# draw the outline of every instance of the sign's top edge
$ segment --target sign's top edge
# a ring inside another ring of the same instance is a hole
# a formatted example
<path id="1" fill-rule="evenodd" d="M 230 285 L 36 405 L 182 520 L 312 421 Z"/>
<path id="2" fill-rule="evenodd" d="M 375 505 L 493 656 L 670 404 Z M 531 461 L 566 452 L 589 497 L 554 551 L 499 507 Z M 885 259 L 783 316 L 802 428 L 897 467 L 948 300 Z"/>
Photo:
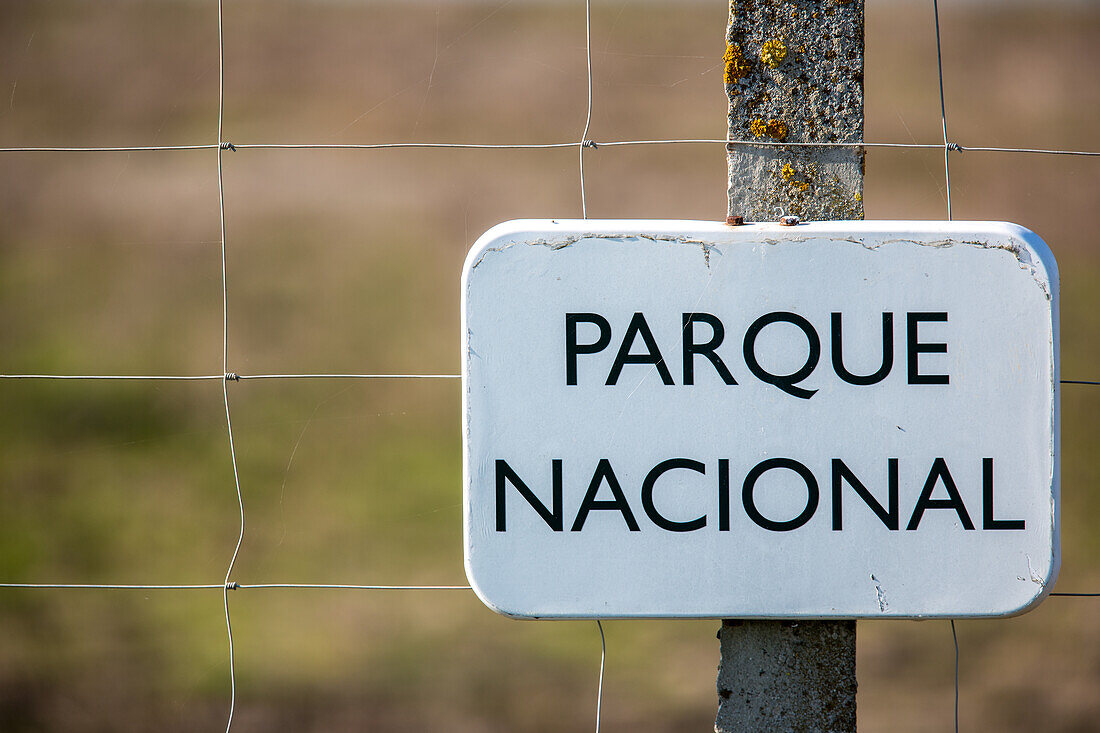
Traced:
<path id="1" fill-rule="evenodd" d="M 729 225 L 723 222 L 706 220 L 650 219 L 516 219 L 503 222 L 490 228 L 480 239 L 525 231 L 552 232 L 671 232 L 724 233 L 734 235 L 742 235 L 764 231 L 781 233 L 797 236 L 807 232 L 817 234 L 848 232 L 893 234 L 901 231 L 926 234 L 951 232 L 960 234 L 974 232 L 1024 237 L 1036 235 L 1025 227 L 1010 222 L 983 220 L 844 220 L 802 222 L 793 226 L 782 225 L 777 221 L 749 222 L 739 225 Z"/>
<path id="2" fill-rule="evenodd" d="M 788 226 L 775 222 L 751 222 L 733 226 L 717 221 L 657 219 L 517 219 L 499 223 L 488 230 L 470 247 L 463 270 L 464 281 L 488 253 L 501 250 L 516 244 L 542 244 L 558 250 L 589 236 L 612 239 L 644 238 L 691 243 L 721 244 L 755 240 L 763 237 L 768 241 L 804 241 L 814 239 L 833 239 L 861 244 L 872 239 L 884 243 L 896 240 L 917 240 L 923 243 L 967 243 L 1012 250 L 1021 261 L 1044 272 L 1046 280 L 1052 284 L 1058 281 L 1057 263 L 1048 246 L 1038 235 L 1025 227 L 1010 222 L 974 220 L 863 220 L 817 221 Z"/>

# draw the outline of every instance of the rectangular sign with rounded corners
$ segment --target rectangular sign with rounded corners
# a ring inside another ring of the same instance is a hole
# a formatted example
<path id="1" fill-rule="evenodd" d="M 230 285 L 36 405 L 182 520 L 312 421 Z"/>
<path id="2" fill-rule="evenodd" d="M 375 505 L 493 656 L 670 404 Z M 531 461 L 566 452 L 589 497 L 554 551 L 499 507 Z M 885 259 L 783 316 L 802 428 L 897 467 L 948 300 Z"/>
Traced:
<path id="1" fill-rule="evenodd" d="M 1002 616 L 1026 611 L 1048 594 L 1058 570 L 1058 278 L 1053 256 L 1037 235 L 1016 225 L 991 222 L 824 222 L 792 226 L 675 221 L 526 220 L 503 223 L 483 235 L 468 254 L 462 280 L 464 440 L 464 532 L 466 573 L 478 596 L 494 610 L 515 617 L 908 618 Z"/>

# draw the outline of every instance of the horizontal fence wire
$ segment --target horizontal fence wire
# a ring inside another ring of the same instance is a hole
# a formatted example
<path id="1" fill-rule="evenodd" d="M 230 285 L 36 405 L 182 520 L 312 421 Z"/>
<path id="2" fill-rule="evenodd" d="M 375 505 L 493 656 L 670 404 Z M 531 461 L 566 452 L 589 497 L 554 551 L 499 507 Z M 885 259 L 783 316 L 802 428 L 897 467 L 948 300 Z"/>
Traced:
<path id="1" fill-rule="evenodd" d="M 844 142 L 813 142 L 713 139 L 666 139 L 598 141 L 587 139 L 575 142 L 496 144 L 437 142 L 400 142 L 355 144 L 349 143 L 218 143 L 191 145 L 157 146 L 83 147 L 0 147 L 0 153 L 44 153 L 181 151 L 192 150 L 349 150 L 415 149 L 498 150 L 537 150 L 558 149 L 698 144 L 723 145 L 730 147 L 829 148 L 878 148 L 946 150 L 954 152 L 982 152 L 1094 157 L 1100 157 L 1100 151 L 1013 147 L 966 146 L 956 143 Z"/>
<path id="2" fill-rule="evenodd" d="M 236 375 L 228 379 L 245 380 L 300 379 L 457 379 L 461 378 L 461 374 L 413 374 L 409 373 L 403 374 L 359 374 L 337 373 L 324 373 L 320 374 L 274 374 Z"/>
<path id="3" fill-rule="evenodd" d="M 0 375 L 0 379 L 85 380 L 105 380 L 124 381 L 128 380 L 189 381 L 237 381 L 291 379 L 460 379 L 460 374 L 407 374 L 390 373 L 368 374 L 336 373 L 294 374 L 257 374 L 253 375 L 228 373 L 212 375 L 71 375 L 49 374 L 8 374 Z"/>
<path id="4" fill-rule="evenodd" d="M 150 585 L 136 584 L 88 584 L 66 583 L 0 583 L 0 588 L 22 589 L 107 590 L 205 590 L 214 589 L 223 590 L 280 589 L 316 589 L 406 591 L 473 590 L 470 585 L 372 585 L 350 584 L 298 583 L 239 583 L 231 581 L 225 583 L 205 584 Z"/>
<path id="5" fill-rule="evenodd" d="M 360 584 L 306 583 L 238 583 L 231 581 L 227 583 L 199 584 L 100 584 L 78 583 L 30 583 L 8 582 L 0 583 L 0 589 L 83 590 L 205 590 L 226 588 L 230 590 L 274 589 L 302 589 L 367 590 L 390 591 L 472 591 L 471 585 L 382 585 Z M 1048 594 L 1051 597 L 1100 597 L 1100 592 L 1062 592 L 1054 591 Z"/>
<path id="6" fill-rule="evenodd" d="M 224 588 L 224 583 L 212 584 L 180 584 L 158 585 L 128 584 L 89 584 L 67 583 L 13 583 L 5 582 L 0 584 L 0 588 L 15 589 L 58 589 L 73 590 L 77 589 L 112 590 L 185 590 L 220 589 Z"/>

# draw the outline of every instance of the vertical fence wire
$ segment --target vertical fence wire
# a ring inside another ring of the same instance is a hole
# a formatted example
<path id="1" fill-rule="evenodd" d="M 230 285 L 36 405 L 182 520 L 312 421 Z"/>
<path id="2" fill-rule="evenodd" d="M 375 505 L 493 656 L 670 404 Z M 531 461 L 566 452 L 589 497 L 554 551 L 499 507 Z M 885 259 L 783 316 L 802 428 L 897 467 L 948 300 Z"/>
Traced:
<path id="1" fill-rule="evenodd" d="M 606 652 L 606 641 L 604 632 L 601 621 L 597 619 L 596 623 L 599 631 L 601 644 L 601 650 L 597 696 L 595 727 L 595 733 L 600 733 L 602 699 L 603 681 L 605 668 Z"/>
<path id="2" fill-rule="evenodd" d="M 588 138 L 591 122 L 593 102 L 593 81 L 591 39 L 591 0 L 585 0 L 585 47 L 587 70 L 587 99 L 585 123 L 578 151 L 580 193 L 582 208 L 582 218 L 587 220 L 587 211 L 585 187 L 584 160 L 585 148 L 594 146 Z M 606 651 L 606 641 L 601 621 L 597 619 L 596 623 L 600 634 L 601 646 L 600 668 L 597 691 L 597 701 L 595 721 L 595 733 L 599 733 L 601 719 L 602 697 Z"/>
<path id="3" fill-rule="evenodd" d="M 948 132 L 944 92 L 940 26 L 938 8 L 938 0 L 933 0 L 933 4 L 935 27 L 937 64 L 941 110 L 941 117 L 943 140 L 944 164 L 946 195 L 947 221 L 952 220 L 952 210 L 949 159 L 951 147 L 948 136 Z"/>
<path id="4" fill-rule="evenodd" d="M 953 618 L 950 623 L 954 648 L 954 733 L 958 733 L 959 729 L 959 645 L 955 621 Z"/>
<path id="5" fill-rule="evenodd" d="M 245 511 L 237 461 L 228 390 L 229 377 L 228 362 L 228 293 L 226 227 L 224 192 L 223 153 L 227 148 L 224 142 L 224 25 L 223 0 L 217 0 L 218 40 L 218 68 L 217 173 L 220 233 L 222 301 L 222 390 L 229 451 L 239 512 L 238 536 L 231 558 L 227 567 L 222 590 L 224 612 L 227 635 L 229 662 L 230 697 L 225 733 L 231 730 L 235 713 L 236 699 L 235 647 L 229 600 L 229 592 L 232 587 L 231 577 L 243 540 L 245 529 Z"/>
<path id="6" fill-rule="evenodd" d="M 936 51 L 939 91 L 941 110 L 941 121 L 943 137 L 945 189 L 946 199 L 946 214 L 948 222 L 952 220 L 952 208 L 949 158 L 951 147 L 948 136 L 948 132 L 943 77 L 941 34 L 938 7 L 938 0 L 933 0 L 933 4 L 936 44 Z M 955 619 L 950 619 L 950 626 L 954 649 L 954 663 L 953 686 L 954 697 L 953 718 L 954 733 L 958 733 L 959 729 L 959 647 Z"/>
<path id="7" fill-rule="evenodd" d="M 588 138 L 592 113 L 593 91 L 592 57 L 591 48 L 591 0 L 585 0 L 585 29 L 586 33 L 585 44 L 587 67 L 587 109 L 585 122 L 578 150 L 580 193 L 582 209 L 582 218 L 587 220 L 587 213 L 585 189 L 584 156 L 586 147 L 590 147 L 591 143 Z"/>

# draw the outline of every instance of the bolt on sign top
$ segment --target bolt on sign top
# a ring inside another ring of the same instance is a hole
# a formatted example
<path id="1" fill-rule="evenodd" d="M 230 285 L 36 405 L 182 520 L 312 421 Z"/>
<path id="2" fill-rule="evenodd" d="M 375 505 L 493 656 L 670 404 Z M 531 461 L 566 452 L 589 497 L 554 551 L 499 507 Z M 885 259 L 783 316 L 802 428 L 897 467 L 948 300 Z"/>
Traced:
<path id="1" fill-rule="evenodd" d="M 481 237 L 467 257 L 462 280 L 464 439 L 464 531 L 466 572 L 479 598 L 499 613 L 520 617 L 916 618 L 1012 615 L 1027 610 L 1048 594 L 1058 570 L 1058 279 L 1054 257 L 1036 234 L 1016 225 L 991 222 L 823 222 L 790 227 L 682 221 L 525 220 L 498 225 Z"/>

